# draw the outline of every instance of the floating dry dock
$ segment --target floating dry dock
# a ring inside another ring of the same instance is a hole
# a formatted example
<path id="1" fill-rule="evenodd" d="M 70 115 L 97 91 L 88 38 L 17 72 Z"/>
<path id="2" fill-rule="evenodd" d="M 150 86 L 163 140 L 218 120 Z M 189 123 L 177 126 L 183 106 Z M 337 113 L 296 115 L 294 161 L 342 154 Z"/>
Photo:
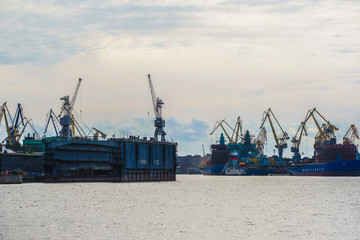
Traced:
<path id="1" fill-rule="evenodd" d="M 177 143 L 169 142 L 161 142 L 155 141 L 152 137 L 149 141 L 147 138 L 130 137 L 128 138 L 113 138 L 105 141 L 77 138 L 69 140 L 61 140 L 50 142 L 45 144 L 44 164 L 45 174 L 44 182 L 136 182 L 159 181 L 176 181 L 176 155 Z"/>

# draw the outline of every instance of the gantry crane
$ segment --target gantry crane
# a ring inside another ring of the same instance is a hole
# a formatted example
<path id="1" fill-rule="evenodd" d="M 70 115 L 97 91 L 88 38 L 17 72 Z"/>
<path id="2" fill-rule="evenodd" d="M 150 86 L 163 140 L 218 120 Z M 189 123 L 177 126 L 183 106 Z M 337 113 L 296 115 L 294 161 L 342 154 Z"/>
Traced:
<path id="1" fill-rule="evenodd" d="M 148 80 L 152 97 L 152 99 L 154 110 L 155 116 L 154 125 L 156 129 L 155 130 L 154 135 L 155 141 L 158 141 L 158 137 L 160 134 L 161 138 L 161 142 L 165 142 L 166 140 L 165 138 L 166 134 L 164 130 L 165 124 L 165 120 L 163 120 L 162 115 L 162 105 L 165 103 L 158 97 L 156 97 L 155 93 L 151 79 L 150 74 L 148 74 Z"/>
<path id="2" fill-rule="evenodd" d="M 260 127 L 260 129 L 262 129 L 267 119 L 269 121 L 272 131 L 275 141 L 276 145 L 275 146 L 278 150 L 279 157 L 280 161 L 282 159 L 283 151 L 286 147 L 287 149 L 287 142 L 286 142 L 289 138 L 288 134 L 283 130 L 277 119 L 271 109 L 269 108 L 268 110 L 264 111 L 263 116 L 262 123 Z M 273 123 L 271 119 L 271 115 L 274 118 L 277 124 L 281 131 L 281 133 L 277 136 Z"/>
<path id="3" fill-rule="evenodd" d="M 356 139 L 360 140 L 359 139 L 359 136 L 357 128 L 356 129 L 355 125 L 351 125 L 347 132 L 346 133 L 343 138 L 343 144 L 346 145 L 350 145 L 355 144 Z"/>
<path id="4" fill-rule="evenodd" d="M 62 127 L 61 134 L 62 138 L 67 140 L 75 136 L 75 121 L 73 121 L 73 117 L 72 113 L 75 103 L 78 91 L 80 87 L 82 79 L 80 77 L 79 80 L 73 95 L 70 102 L 69 95 L 65 96 L 60 99 L 64 101 L 62 107 L 61 112 L 59 116 L 63 115 L 60 118 L 60 123 Z M 72 126 L 70 130 L 70 125 Z"/>

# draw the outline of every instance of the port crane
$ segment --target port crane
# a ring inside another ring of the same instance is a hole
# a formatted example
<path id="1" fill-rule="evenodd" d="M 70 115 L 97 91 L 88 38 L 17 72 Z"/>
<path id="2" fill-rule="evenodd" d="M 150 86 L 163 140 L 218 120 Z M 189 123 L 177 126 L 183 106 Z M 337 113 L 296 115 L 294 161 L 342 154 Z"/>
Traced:
<path id="1" fill-rule="evenodd" d="M 20 145 L 20 140 L 28 124 L 32 128 L 37 138 L 39 135 L 36 130 L 34 125 L 32 119 L 25 117 L 23 113 L 23 109 L 21 105 L 22 104 L 18 104 L 17 109 L 15 113 L 14 118 L 12 118 L 7 106 L 7 102 L 6 102 L 1 106 L 0 119 L 0 124 L 2 120 L 3 117 L 5 119 L 5 123 L 7 131 L 7 136 L 3 142 L 7 142 L 6 143 L 11 145 L 16 144 Z M 10 118 L 10 123 L 9 121 Z"/>
<path id="2" fill-rule="evenodd" d="M 339 129 L 338 128 L 329 122 L 323 115 L 318 112 L 316 108 L 315 108 L 308 110 L 307 116 L 305 119 L 305 124 L 309 118 L 312 117 L 318 129 L 318 132 L 315 137 L 315 141 L 314 146 L 315 152 L 321 149 L 324 144 L 336 144 L 336 139 L 334 131 Z M 315 118 L 315 114 L 316 114 L 322 119 L 323 119 L 324 123 L 320 126 L 319 121 Z"/>
<path id="3" fill-rule="evenodd" d="M 259 155 L 263 155 L 263 154 L 265 143 L 267 140 L 267 133 L 265 127 L 262 127 L 262 128 L 260 132 L 256 138 L 255 137 L 254 144 L 256 144 L 256 149 L 259 154 Z"/>
<path id="4" fill-rule="evenodd" d="M 5 102 L 1 107 L 0 120 L 0 124 L 2 120 L 3 117 L 6 125 L 7 136 L 3 142 L 5 141 L 9 144 L 12 144 L 12 139 L 10 129 L 8 118 L 11 120 L 11 125 L 14 129 L 14 125 L 13 120 L 7 106 L 7 102 Z"/>
<path id="5" fill-rule="evenodd" d="M 286 147 L 287 149 L 287 142 L 286 142 L 289 138 L 288 134 L 283 130 L 277 119 L 271 109 L 270 107 L 268 110 L 264 111 L 263 116 L 262 123 L 260 127 L 261 130 L 263 128 L 266 121 L 267 120 L 269 121 L 272 131 L 275 141 L 276 145 L 275 146 L 278 150 L 279 157 L 280 161 L 282 159 L 283 151 Z M 281 131 L 281 133 L 277 136 L 273 123 L 271 119 L 273 117 Z"/>
<path id="6" fill-rule="evenodd" d="M 164 130 L 165 125 L 165 121 L 162 117 L 162 105 L 165 103 L 158 97 L 156 97 L 152 82 L 150 75 L 149 73 L 148 75 L 148 80 L 152 97 L 152 99 L 154 110 L 155 116 L 154 125 L 156 129 L 155 128 L 154 137 L 155 141 L 158 141 L 158 137 L 160 134 L 161 138 L 161 142 L 165 142 L 166 141 L 165 136 L 166 136 L 166 132 Z"/>
<path id="7" fill-rule="evenodd" d="M 51 121 L 53 125 L 55 132 L 56 136 L 59 136 L 60 134 L 61 129 L 60 126 L 60 122 L 58 118 L 55 114 L 51 108 L 46 117 L 46 121 L 44 134 L 46 133 L 50 122 Z"/>
<path id="8" fill-rule="evenodd" d="M 320 150 L 322 146 L 326 143 L 330 143 L 331 144 L 336 143 L 336 139 L 334 131 L 339 129 L 332 124 L 318 112 L 316 108 L 308 110 L 305 119 L 301 123 L 295 135 L 291 141 L 293 144 L 291 150 L 294 154 L 293 159 L 297 161 L 300 160 L 300 156 L 299 149 L 302 138 L 302 136 L 307 136 L 306 127 L 305 129 L 306 124 L 311 117 L 313 119 L 318 130 L 318 132 L 315 137 L 314 149 L 316 151 Z M 321 118 L 325 123 L 320 124 L 320 123 L 315 116 L 316 115 Z"/>
<path id="9" fill-rule="evenodd" d="M 242 122 L 240 116 L 239 116 L 235 124 L 234 128 L 231 127 L 225 120 L 225 119 L 217 121 L 211 133 L 209 134 L 211 135 L 220 127 L 221 127 L 227 137 L 230 144 L 236 144 L 242 137 L 243 139 L 242 126 Z M 232 131 L 231 137 L 230 135 L 229 135 L 224 126 L 224 125 L 228 126 Z"/>
<path id="10" fill-rule="evenodd" d="M 294 153 L 293 158 L 293 160 L 298 161 L 302 158 L 301 157 L 299 150 L 300 145 L 302 138 L 302 136 L 306 136 L 308 135 L 305 127 L 305 121 L 302 121 L 295 135 L 291 140 L 291 141 L 293 144 L 293 146 L 291 148 L 291 152 L 293 152 Z"/>
<path id="11" fill-rule="evenodd" d="M 355 144 L 356 139 L 360 140 L 359 139 L 359 136 L 357 128 L 352 124 L 346 133 L 343 138 L 343 144 L 346 145 L 350 145 Z"/>
<path id="12" fill-rule="evenodd" d="M 70 138 L 75 136 L 75 121 L 73 121 L 73 116 L 72 112 L 74 107 L 77 95 L 78 92 L 81 84 L 82 79 L 80 77 L 79 80 L 75 90 L 71 99 L 70 101 L 69 95 L 67 95 L 59 99 L 64 101 L 62 107 L 61 112 L 59 115 L 60 119 L 60 123 L 62 127 L 61 134 L 60 134 L 63 139 L 70 139 Z"/>

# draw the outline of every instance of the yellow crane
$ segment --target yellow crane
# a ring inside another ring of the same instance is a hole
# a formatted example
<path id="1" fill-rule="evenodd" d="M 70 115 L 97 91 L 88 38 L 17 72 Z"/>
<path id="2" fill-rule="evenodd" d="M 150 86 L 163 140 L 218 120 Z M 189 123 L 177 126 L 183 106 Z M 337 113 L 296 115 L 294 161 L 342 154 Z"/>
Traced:
<path id="1" fill-rule="evenodd" d="M 97 140 L 99 135 L 104 139 L 106 139 L 107 135 L 101 131 L 97 129 L 94 127 L 91 129 L 91 133 L 94 129 L 95 133 L 93 135 L 94 140 Z"/>
<path id="2" fill-rule="evenodd" d="M 304 122 L 306 123 L 310 117 L 312 117 L 318 129 L 318 132 L 315 138 L 314 148 L 316 151 L 320 149 L 326 142 L 329 143 L 336 143 L 336 139 L 334 131 L 339 129 L 338 128 L 329 122 L 323 115 L 318 112 L 316 108 L 315 108 L 308 110 L 307 117 L 306 117 Z M 320 125 L 317 119 L 315 118 L 315 114 L 317 114 L 324 122 L 320 127 Z"/>
<path id="3" fill-rule="evenodd" d="M 241 117 L 238 117 L 234 128 L 229 125 L 225 120 L 225 119 L 217 121 L 211 133 L 209 134 L 211 135 L 220 127 L 221 127 L 225 134 L 227 138 L 229 143 L 232 144 L 238 143 L 238 142 L 242 137 L 242 122 L 240 118 Z M 230 135 L 227 131 L 224 125 L 231 129 L 232 133 L 231 132 L 231 137 Z"/>
<path id="4" fill-rule="evenodd" d="M 264 110 L 263 116 L 262 123 L 260 127 L 261 130 L 263 128 L 266 121 L 267 120 L 268 120 L 274 137 L 276 145 L 275 146 L 278 150 L 279 155 L 279 159 L 282 159 L 283 149 L 287 148 L 287 144 L 286 142 L 289 138 L 288 134 L 283 130 L 277 119 L 271 109 L 272 108 L 270 108 L 265 111 Z M 277 136 L 274 125 L 271 119 L 273 118 L 275 118 L 274 119 L 281 131 L 281 133 Z"/>
<path id="5" fill-rule="evenodd" d="M 315 137 L 315 141 L 314 146 L 315 151 L 319 150 L 325 143 L 325 142 L 334 143 L 336 139 L 334 132 L 334 131 L 339 129 L 336 127 L 327 120 L 323 115 L 319 113 L 316 108 L 315 108 L 308 110 L 308 111 L 305 117 L 304 121 L 302 121 L 295 135 L 292 139 L 291 141 L 293 144 L 291 150 L 294 154 L 293 159 L 298 161 L 300 158 L 299 149 L 302 138 L 302 136 L 307 136 L 306 127 L 305 129 L 306 124 L 310 118 L 312 118 L 318 130 L 318 132 Z M 316 117 L 314 116 L 317 115 L 325 122 L 320 125 L 320 123 Z"/>
<path id="6" fill-rule="evenodd" d="M 3 117 L 5 121 L 5 123 L 7 134 L 7 139 L 10 141 L 11 141 L 12 138 L 11 137 L 10 128 L 8 120 L 8 117 L 11 121 L 11 123 L 14 129 L 14 125 L 13 120 L 11 116 L 7 106 L 7 102 L 6 102 L 1 106 L 0 119 L 0 125 Z M 12 142 L 10 142 L 8 143 L 12 144 Z"/>
<path id="7" fill-rule="evenodd" d="M 359 136 L 357 128 L 352 124 L 346 133 L 343 138 L 343 144 L 346 145 L 350 145 L 355 144 L 356 139 L 360 140 L 359 139 Z"/>
<path id="8" fill-rule="evenodd" d="M 257 137 L 255 138 L 254 143 L 255 145 L 256 143 L 256 149 L 260 156 L 261 154 L 262 156 L 264 149 L 265 143 L 267 140 L 267 135 L 265 127 L 263 127 Z"/>
<path id="9" fill-rule="evenodd" d="M 33 120 L 24 116 L 23 115 L 23 110 L 21 104 L 18 104 L 18 107 L 13 119 L 12 117 L 9 110 L 7 106 L 7 102 L 5 102 L 0 108 L 0 122 L 1 124 L 2 118 L 4 118 L 6 127 L 7 135 L 7 136 L 3 142 L 6 141 L 6 143 L 11 145 L 15 144 L 20 145 L 20 140 L 27 126 L 29 124 L 38 138 L 39 135 L 36 130 L 32 121 Z"/>

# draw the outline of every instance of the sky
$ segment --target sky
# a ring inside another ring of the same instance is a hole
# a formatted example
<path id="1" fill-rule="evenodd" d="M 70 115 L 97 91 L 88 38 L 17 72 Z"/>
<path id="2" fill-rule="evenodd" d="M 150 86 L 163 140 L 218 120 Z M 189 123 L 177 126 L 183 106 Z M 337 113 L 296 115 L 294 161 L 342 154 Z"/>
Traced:
<path id="1" fill-rule="evenodd" d="M 351 123 L 360 128 L 360 2 L 356 0 L 268 0 L 184 1 L 180 0 L 142 1 L 40 1 L 10 1 L 0 0 L 0 67 L 1 99 L 14 114 L 18 103 L 22 104 L 25 116 L 32 119 L 39 134 L 44 132 L 46 115 L 51 108 L 58 115 L 62 104 L 60 98 L 66 95 L 72 96 L 79 78 L 83 79 L 75 104 L 75 109 L 89 128 L 95 127 L 109 135 L 122 136 L 136 135 L 151 136 L 154 131 L 154 114 L 147 76 L 151 74 L 156 95 L 164 101 L 163 114 L 166 124 L 167 140 L 178 142 L 178 155 L 202 154 L 202 144 L 209 153 L 209 146 L 218 140 L 221 130 L 217 130 L 213 135 L 209 135 L 218 120 L 226 119 L 233 126 L 238 116 L 242 119 L 243 129 L 249 129 L 252 134 L 257 135 L 262 121 L 263 112 L 270 107 L 275 114 L 283 129 L 292 137 L 309 109 L 316 107 L 323 116 L 340 129 L 336 133 L 339 143 Z M 317 131 L 313 121 L 307 124 L 309 135 L 303 142 L 301 151 L 311 154 L 313 138 Z M 274 143 L 268 123 L 264 123 L 268 133 L 268 143 L 264 151 L 272 155 Z M 0 124 L 0 136 L 6 136 L 4 123 Z M 283 154 L 289 157 L 291 143 Z M 47 135 L 53 134 L 49 128 Z"/>

